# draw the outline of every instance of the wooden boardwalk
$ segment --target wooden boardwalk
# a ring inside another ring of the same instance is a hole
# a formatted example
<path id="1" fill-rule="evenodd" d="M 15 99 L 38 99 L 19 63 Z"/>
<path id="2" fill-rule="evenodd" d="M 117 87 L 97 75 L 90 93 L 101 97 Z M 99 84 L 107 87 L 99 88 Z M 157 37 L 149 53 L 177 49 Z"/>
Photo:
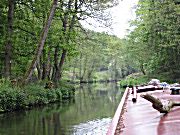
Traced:
<path id="1" fill-rule="evenodd" d="M 180 106 L 177 106 L 173 108 L 172 109 L 168 114 L 163 114 L 159 112 L 152 107 L 152 105 L 153 104 L 139 96 L 142 94 L 144 94 L 148 92 L 137 93 L 137 100 L 136 102 L 132 102 L 132 100 L 134 96 L 131 91 L 133 90 L 129 88 L 125 91 L 124 97 L 120 103 L 120 106 L 122 107 L 118 107 L 115 115 L 107 133 L 107 135 L 159 135 L 180 135 Z M 149 91 L 148 93 L 152 94 L 153 96 L 158 98 L 161 100 L 171 100 L 175 101 L 180 102 L 180 95 L 170 95 L 170 90 L 156 90 L 154 91 Z M 117 124 L 114 122 L 118 120 Z M 119 116 L 118 118 L 116 117 Z"/>

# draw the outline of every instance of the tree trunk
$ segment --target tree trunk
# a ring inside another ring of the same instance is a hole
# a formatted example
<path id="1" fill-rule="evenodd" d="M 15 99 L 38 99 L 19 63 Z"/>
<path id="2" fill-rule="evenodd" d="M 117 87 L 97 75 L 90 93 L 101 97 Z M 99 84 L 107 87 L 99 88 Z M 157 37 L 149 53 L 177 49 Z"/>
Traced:
<path id="1" fill-rule="evenodd" d="M 47 61 L 46 73 L 47 72 L 46 74 L 49 81 L 50 80 L 51 68 L 51 47 L 49 46 L 48 54 L 47 58 L 48 56 Z"/>
<path id="2" fill-rule="evenodd" d="M 88 59 L 87 58 L 87 54 L 85 57 L 84 64 L 82 65 L 84 65 L 82 69 L 83 71 L 83 73 L 81 73 L 80 80 L 80 82 L 82 82 L 86 80 L 84 79 L 86 74 L 87 68 L 87 63 Z"/>
<path id="3" fill-rule="evenodd" d="M 59 46 L 57 45 L 54 52 L 54 63 L 53 72 L 51 78 L 51 80 L 55 81 L 55 75 L 58 69 L 58 58 Z"/>
<path id="4" fill-rule="evenodd" d="M 63 50 L 59 64 L 58 64 L 56 60 L 55 62 L 55 66 L 57 66 L 53 69 L 55 69 L 54 74 L 54 78 L 53 79 L 55 83 L 56 87 L 57 85 L 57 83 L 61 77 L 61 69 L 64 63 L 64 61 L 66 56 L 67 50 L 63 49 Z M 62 38 L 66 38 L 67 27 L 68 21 L 68 13 L 65 13 L 65 15 L 63 21 L 63 29 L 64 35 L 63 33 L 64 37 Z M 69 0 L 68 4 L 68 8 L 70 11 L 72 0 Z M 59 50 L 58 48 L 57 52 Z M 68 40 L 67 41 L 68 43 Z M 57 61 L 57 58 L 56 59 Z"/>
<path id="5" fill-rule="evenodd" d="M 9 0 L 8 3 L 9 4 L 8 7 L 9 7 L 8 12 L 8 17 L 7 32 L 7 36 L 5 48 L 5 61 L 4 72 L 4 76 L 5 78 L 9 78 L 11 74 L 11 67 L 12 51 L 12 40 L 13 30 L 13 26 L 14 10 L 14 5 L 15 7 L 14 3 L 15 4 L 14 0 Z"/>
<path id="6" fill-rule="evenodd" d="M 63 49 L 63 50 L 60 61 L 58 67 L 58 68 L 55 74 L 55 80 L 54 80 L 56 83 L 60 80 L 61 76 L 62 68 L 66 57 L 67 51 L 68 50 Z"/>
<path id="7" fill-rule="evenodd" d="M 37 65 L 36 66 L 38 74 L 38 79 L 41 80 L 42 76 L 41 66 L 40 65 L 40 61 L 37 61 Z"/>
<path id="8" fill-rule="evenodd" d="M 68 26 L 69 20 L 68 22 L 69 16 L 69 11 L 71 11 L 73 0 L 69 0 L 68 2 L 67 9 L 68 12 L 65 12 L 64 14 L 64 18 L 62 19 L 63 29 L 63 37 L 64 35 L 63 43 L 69 44 L 70 36 L 71 33 L 73 29 L 75 23 L 76 15 L 77 14 L 73 14 L 73 15 L 70 21 L 70 23 Z M 61 79 L 62 69 L 66 56 L 68 50 L 66 49 L 61 50 L 63 51 L 61 57 L 60 61 L 58 65 L 58 67 L 54 74 L 54 81 L 56 84 L 57 87 L 57 82 Z M 75 0 L 75 10 L 74 12 L 76 13 L 78 9 L 78 5 L 77 7 L 78 2 L 79 1 Z M 68 28 L 69 25 L 69 30 Z"/>
<path id="9" fill-rule="evenodd" d="M 89 82 L 90 80 L 95 67 L 95 59 L 92 64 L 91 68 L 88 72 L 88 76 L 87 77 Z"/>
<path id="10" fill-rule="evenodd" d="M 80 68 L 79 66 L 79 76 L 80 82 L 82 80 L 81 76 L 82 78 L 82 53 L 80 53 L 79 64 Z"/>
<path id="11" fill-rule="evenodd" d="M 69 25 L 69 29 L 67 29 L 68 27 L 68 12 L 66 13 L 65 14 L 63 21 L 63 28 L 64 36 L 65 40 L 63 42 L 67 44 L 69 44 L 70 34 L 72 30 L 75 23 L 75 20 L 76 14 L 73 14 L 72 18 L 71 19 L 71 23 Z M 66 57 L 67 51 L 68 50 L 64 49 L 63 50 L 59 64 L 56 73 L 55 71 L 55 76 L 54 80 L 57 85 L 57 82 L 61 79 L 62 69 L 64 62 Z M 73 0 L 69 0 L 68 3 L 68 4 L 67 8 L 70 12 L 72 4 Z M 75 11 L 77 11 L 77 0 L 75 0 Z"/>
<path id="12" fill-rule="evenodd" d="M 144 94 L 140 95 L 141 97 L 147 100 L 152 103 L 152 107 L 161 113 L 166 113 L 170 112 L 171 109 L 175 106 L 180 106 L 180 102 L 176 102 L 169 100 L 166 101 L 166 104 L 164 104 L 160 101 L 161 100 L 149 94 L 145 94 L 143 95 Z"/>
<path id="13" fill-rule="evenodd" d="M 55 12 L 57 6 L 58 0 L 53 0 L 53 4 L 52 4 L 50 12 L 46 23 L 41 34 L 38 45 L 37 49 L 32 62 L 31 63 L 31 64 L 27 70 L 24 77 L 23 82 L 23 84 L 27 82 L 28 82 L 28 81 L 32 75 L 35 67 L 36 67 L 37 61 L 41 55 L 42 51 L 44 47 L 44 45 L 48 32 L 50 26 Z"/>
<path id="14" fill-rule="evenodd" d="M 74 63 L 73 70 L 73 74 L 71 80 L 72 81 L 74 81 L 76 78 L 76 70 L 77 64 L 77 60 L 75 60 Z"/>
<path id="15" fill-rule="evenodd" d="M 145 73 L 143 62 L 140 66 L 141 72 L 144 74 L 142 75 L 146 75 L 146 71 Z"/>
<path id="16" fill-rule="evenodd" d="M 43 58 L 42 65 L 42 78 L 40 79 L 45 80 L 46 78 L 47 74 L 46 70 L 47 72 L 46 68 L 47 70 L 47 66 L 46 62 L 47 64 L 46 59 L 46 51 L 47 50 L 43 49 L 42 60 Z"/>
<path id="17" fill-rule="evenodd" d="M 117 60 L 115 58 L 114 65 L 114 76 L 113 80 L 117 81 L 118 79 L 118 73 L 117 64 Z"/>

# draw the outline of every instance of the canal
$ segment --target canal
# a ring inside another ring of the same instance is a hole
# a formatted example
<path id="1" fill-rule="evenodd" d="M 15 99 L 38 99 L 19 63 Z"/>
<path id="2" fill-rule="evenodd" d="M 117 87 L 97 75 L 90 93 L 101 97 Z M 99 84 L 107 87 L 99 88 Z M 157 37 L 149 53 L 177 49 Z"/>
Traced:
<path id="1" fill-rule="evenodd" d="M 0 135 L 105 135 L 108 127 L 119 103 L 123 93 L 123 90 L 121 91 L 116 83 L 104 83 L 100 84 L 86 84 L 76 87 L 75 98 L 71 101 L 66 101 L 60 104 L 51 104 L 47 106 L 43 107 L 34 108 L 30 110 L 10 113 L 0 114 Z"/>

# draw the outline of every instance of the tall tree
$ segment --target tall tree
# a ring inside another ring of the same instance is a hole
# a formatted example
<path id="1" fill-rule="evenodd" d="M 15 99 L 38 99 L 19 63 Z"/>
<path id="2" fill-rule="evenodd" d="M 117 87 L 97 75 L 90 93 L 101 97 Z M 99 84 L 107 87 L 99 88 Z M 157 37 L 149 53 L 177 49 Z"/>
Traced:
<path id="1" fill-rule="evenodd" d="M 39 59 L 41 54 L 44 47 L 44 45 L 48 32 L 50 26 L 53 18 L 54 16 L 55 11 L 58 3 L 58 0 L 53 0 L 53 1 L 50 11 L 48 18 L 43 29 L 42 33 L 41 33 L 37 49 L 36 48 L 36 52 L 34 56 L 33 60 L 31 64 L 28 68 L 26 72 L 23 80 L 25 81 L 22 83 L 26 83 L 29 80 L 33 73 L 34 69 L 36 66 L 37 62 Z"/>
<path id="2" fill-rule="evenodd" d="M 146 0 L 140 0 L 138 6 L 136 13 L 137 13 L 137 17 L 133 24 L 135 27 L 134 31 L 130 34 L 131 45 L 134 46 L 135 53 L 131 53 L 136 57 L 133 58 L 138 58 L 139 62 L 142 66 L 142 72 L 144 69 L 144 65 L 146 65 L 145 67 L 149 74 L 165 74 L 172 78 L 179 78 L 180 76 L 178 76 L 179 72 L 178 68 L 179 66 L 179 62 L 178 62 L 180 57 L 179 54 L 179 23 L 180 19 L 179 14 L 179 6 L 174 3 L 174 0 L 155 1 L 153 0 L 150 1 Z"/>
<path id="3" fill-rule="evenodd" d="M 12 40 L 13 36 L 13 27 L 14 11 L 15 1 L 13 0 L 9 0 L 8 3 L 8 12 L 7 19 L 8 17 L 7 30 L 6 42 L 5 49 L 5 60 L 4 58 L 5 62 L 4 71 L 4 76 L 5 78 L 9 78 L 11 73 L 11 68 L 12 52 L 12 46 L 13 42 L 12 44 L 13 40 L 12 42 L 13 38 Z"/>
<path id="4" fill-rule="evenodd" d="M 74 39 L 72 39 L 74 34 L 75 25 L 79 25 L 80 28 L 81 26 L 79 22 L 81 20 L 87 19 L 87 17 L 93 18 L 98 20 L 102 22 L 103 21 L 107 22 L 108 21 L 107 17 L 108 19 L 107 13 L 105 18 L 104 14 L 104 10 L 109 8 L 115 5 L 117 1 L 116 0 L 110 1 L 96 1 L 92 0 L 88 1 L 78 0 L 72 1 L 74 0 L 71 0 L 67 1 L 62 1 L 61 4 L 61 10 L 63 14 L 61 14 L 62 25 L 63 29 L 63 35 L 62 44 L 63 44 L 61 56 L 58 66 L 56 64 L 56 71 L 53 72 L 55 73 L 53 79 L 56 83 L 61 78 L 62 68 L 64 64 L 65 59 L 67 54 L 72 47 L 70 42 Z M 66 45 L 66 46 L 63 45 L 67 44 Z M 55 48 L 58 49 L 58 48 L 59 47 Z"/>

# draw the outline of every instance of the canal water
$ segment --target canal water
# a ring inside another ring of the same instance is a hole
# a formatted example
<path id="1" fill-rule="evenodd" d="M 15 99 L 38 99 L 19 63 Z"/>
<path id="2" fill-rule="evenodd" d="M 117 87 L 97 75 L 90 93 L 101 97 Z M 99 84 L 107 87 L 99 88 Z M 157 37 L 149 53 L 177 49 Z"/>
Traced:
<path id="1" fill-rule="evenodd" d="M 47 106 L 43 107 L 34 108 L 31 110 L 26 111 L 16 112 L 5 114 L 0 114 L 0 135 L 105 135 L 107 131 L 109 125 L 119 103 L 123 93 L 115 83 L 103 83 L 101 84 L 86 84 L 76 87 L 75 98 L 71 101 L 66 101 L 60 104 L 51 104 Z"/>

